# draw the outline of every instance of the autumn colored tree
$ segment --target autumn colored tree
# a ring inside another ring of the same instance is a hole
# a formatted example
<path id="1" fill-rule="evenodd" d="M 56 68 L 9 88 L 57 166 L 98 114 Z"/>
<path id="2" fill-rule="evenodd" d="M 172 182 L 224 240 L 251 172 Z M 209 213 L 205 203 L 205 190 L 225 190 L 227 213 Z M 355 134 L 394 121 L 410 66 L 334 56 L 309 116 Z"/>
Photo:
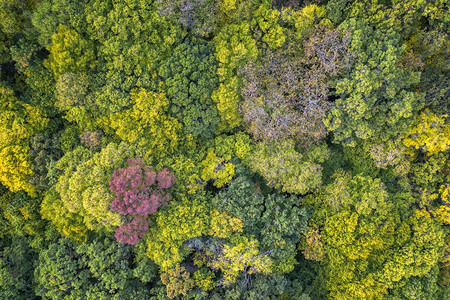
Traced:
<path id="1" fill-rule="evenodd" d="M 211 33 L 215 31 L 220 21 L 219 5 L 219 1 L 213 0 L 179 0 L 175 1 L 157 0 L 158 12 L 162 15 L 170 19 L 176 19 L 185 29 L 190 29 L 193 34 L 203 37 L 207 37 L 211 35 Z M 204 13 L 208 11 L 208 15 Z"/>
<path id="2" fill-rule="evenodd" d="M 49 121 L 44 113 L 38 108 L 25 103 L 20 102 L 15 96 L 13 91 L 2 83 L 0 83 L 0 158 L 0 181 L 13 192 L 23 190 L 30 194 L 35 194 L 35 187 L 29 182 L 30 176 L 33 174 L 31 160 L 28 155 L 29 151 L 29 141 L 35 134 L 43 131 L 46 127 Z"/>
<path id="3" fill-rule="evenodd" d="M 116 229 L 116 237 L 119 242 L 130 244 L 135 244 L 144 237 L 144 233 L 148 230 L 148 220 L 146 217 L 153 213 L 161 206 L 166 205 L 172 196 L 163 190 L 171 188 L 175 179 L 174 175 L 166 169 L 155 172 L 151 166 L 145 166 L 144 161 L 140 158 L 127 160 L 129 167 L 115 170 L 109 182 L 110 189 L 116 196 L 114 200 L 110 205 L 111 211 L 117 211 L 122 215 L 128 216 L 128 222 L 126 222 Z"/>
<path id="4" fill-rule="evenodd" d="M 325 266 L 327 277 L 327 284 L 331 298 L 368 299 L 378 299 L 380 294 L 387 294 L 389 288 L 393 288 L 396 283 L 403 279 L 407 279 L 413 276 L 423 276 L 436 266 L 436 261 L 428 258 L 442 256 L 444 241 L 444 233 L 442 228 L 433 220 L 427 211 L 416 211 L 411 215 L 402 220 L 391 201 L 384 185 L 379 179 L 373 179 L 367 176 L 351 176 L 344 173 L 338 173 L 334 183 L 326 186 L 319 201 L 322 208 L 316 212 L 314 219 L 323 225 L 321 234 L 323 242 L 323 246 L 316 243 L 315 247 L 323 247 L 326 253 Z"/>
<path id="5" fill-rule="evenodd" d="M 181 141 L 181 137 L 179 137 L 179 132 L 183 126 L 174 118 L 167 115 L 169 102 L 164 93 L 156 93 L 142 89 L 132 92 L 132 107 L 124 111 L 111 115 L 110 125 L 116 130 L 116 134 L 124 140 L 133 143 L 137 143 L 138 146 L 145 146 L 153 156 L 161 155 L 166 151 L 173 152 Z"/>

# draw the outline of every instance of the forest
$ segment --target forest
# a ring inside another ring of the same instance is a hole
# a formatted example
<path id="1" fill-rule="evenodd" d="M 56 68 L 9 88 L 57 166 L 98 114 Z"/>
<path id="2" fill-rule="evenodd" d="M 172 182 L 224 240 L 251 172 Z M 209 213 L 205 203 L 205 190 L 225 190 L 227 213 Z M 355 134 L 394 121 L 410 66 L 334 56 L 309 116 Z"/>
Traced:
<path id="1" fill-rule="evenodd" d="M 0 299 L 103 300 L 167 300 L 171 299 L 252 300 L 353 300 L 450 300 L 450 0 L 0 0 Z"/>

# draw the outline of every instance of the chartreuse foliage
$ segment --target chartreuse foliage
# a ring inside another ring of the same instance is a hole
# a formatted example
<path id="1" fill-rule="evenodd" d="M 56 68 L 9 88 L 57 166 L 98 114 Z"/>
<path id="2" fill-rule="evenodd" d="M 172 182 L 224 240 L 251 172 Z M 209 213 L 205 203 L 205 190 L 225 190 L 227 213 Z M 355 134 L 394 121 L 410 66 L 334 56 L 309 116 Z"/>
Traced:
<path id="1" fill-rule="evenodd" d="M 114 73 L 119 72 L 119 74 L 129 76 L 125 81 L 132 81 L 137 86 L 148 87 L 151 79 L 160 63 L 167 55 L 172 47 L 184 34 L 181 28 L 158 13 L 156 9 L 156 3 L 143 0 L 122 2 L 112 1 L 95 0 L 89 2 L 85 9 L 85 15 L 87 23 L 87 33 L 91 39 L 99 42 L 98 52 L 102 59 L 101 63 L 105 63 L 104 70 L 111 79 L 115 77 Z M 130 36 L 132 32 L 134 39 Z"/>
<path id="2" fill-rule="evenodd" d="M 219 128 L 225 131 L 230 131 L 240 125 L 241 121 L 241 117 L 239 113 L 240 91 L 240 83 L 236 73 L 238 68 L 244 64 L 250 59 L 256 59 L 259 52 L 256 45 L 256 41 L 252 38 L 250 30 L 250 24 L 244 22 L 240 24 L 231 24 L 223 26 L 218 34 L 214 38 L 215 52 L 215 56 L 218 62 L 217 74 L 219 78 L 220 84 L 217 90 L 214 90 L 211 97 L 216 104 L 220 114 L 221 122 Z"/>
<path id="3" fill-rule="evenodd" d="M 234 135 L 224 135 L 218 136 L 209 144 L 209 148 L 188 149 L 184 154 L 177 155 L 171 163 L 171 168 L 174 172 L 177 178 L 176 186 L 185 192 L 192 194 L 199 190 L 203 189 L 208 182 L 212 182 L 215 187 L 222 187 L 231 180 L 234 174 L 234 163 L 231 161 L 237 159 L 243 159 L 247 157 L 251 154 L 251 142 L 249 136 L 241 132 Z M 198 149 L 202 149 L 202 153 L 198 153 Z"/>
<path id="4" fill-rule="evenodd" d="M 327 278 L 327 285 L 332 299 L 378 299 L 401 280 L 406 280 L 413 276 L 424 276 L 436 266 L 438 259 L 442 256 L 445 236 L 443 230 L 427 211 L 419 210 L 406 219 L 401 219 L 394 205 L 390 200 L 384 184 L 378 179 L 359 175 L 352 177 L 343 173 L 337 173 L 335 182 L 327 186 L 323 191 L 322 195 L 318 198 L 321 208 L 316 211 L 314 220 L 323 226 L 321 234 L 324 245 L 316 244 L 314 245 L 325 249 L 326 257 L 324 261 Z M 321 255 L 317 258 L 323 259 Z"/>
<path id="5" fill-rule="evenodd" d="M 314 26 L 318 24 L 329 24 L 330 22 L 326 17 L 326 13 L 324 8 L 313 4 L 305 6 L 301 9 L 297 10 L 293 10 L 290 8 L 284 8 L 282 14 L 283 20 L 293 25 L 295 34 L 299 40 L 303 40 Z"/>
<path id="6" fill-rule="evenodd" d="M 278 142 L 262 142 L 257 144 L 251 158 L 249 158 L 247 163 L 251 170 L 260 174 L 266 181 L 268 186 L 280 189 L 284 192 L 299 194 L 304 194 L 317 188 L 322 184 L 322 168 L 318 163 L 322 162 L 328 158 L 329 154 L 329 150 L 326 145 L 319 145 L 312 148 L 306 153 L 302 154 L 295 149 L 295 143 L 289 139 Z"/>
<path id="7" fill-rule="evenodd" d="M 148 148 L 148 153 L 155 156 L 168 154 L 175 150 L 182 140 L 180 133 L 182 126 L 177 120 L 167 114 L 169 102 L 164 93 L 157 93 L 141 89 L 132 92 L 131 97 L 131 108 L 111 115 L 110 120 L 111 127 L 115 129 L 118 136 L 122 139 L 130 143 Z"/>
<path id="8" fill-rule="evenodd" d="M 253 12 L 252 25 L 257 26 L 262 33 L 262 37 L 261 40 L 268 45 L 271 49 L 275 49 L 280 47 L 286 42 L 285 30 L 287 30 L 280 25 L 280 15 L 279 11 L 270 8 L 267 2 L 261 5 Z"/>
<path id="9" fill-rule="evenodd" d="M 21 103 L 15 96 L 13 90 L 7 87 L 4 83 L 0 82 L 0 182 L 7 187 L 13 192 L 23 190 L 31 195 L 35 195 L 35 188 L 29 181 L 32 171 L 31 159 L 28 155 L 29 149 L 29 141 L 35 134 L 44 130 L 48 124 L 49 120 L 43 112 L 38 108 L 25 103 Z"/>
<path id="10" fill-rule="evenodd" d="M 85 72 L 94 66 L 95 57 L 92 43 L 86 40 L 75 31 L 63 25 L 58 25 L 57 32 L 52 37 L 52 42 L 47 48 L 50 53 L 48 60 L 45 64 L 48 67 L 53 71 L 55 78 L 59 78 L 63 74 L 70 72 Z"/>
<path id="11" fill-rule="evenodd" d="M 55 187 L 57 194 L 50 191 L 42 205 L 43 215 L 54 223 L 60 232 L 72 237 L 82 238 L 87 229 L 93 231 L 112 230 L 123 223 L 119 213 L 111 211 L 110 206 L 114 200 L 114 196 L 108 184 L 115 170 L 123 167 L 128 158 L 136 157 L 139 151 L 125 143 L 119 145 L 111 143 L 100 152 L 94 154 L 83 147 L 79 147 L 63 156 L 57 163 L 56 168 L 62 172 Z"/>
<path id="12" fill-rule="evenodd" d="M 155 224 L 148 230 L 145 241 L 147 245 L 147 250 L 146 255 L 153 260 L 160 266 L 162 270 L 167 270 L 175 266 L 183 261 L 190 251 L 183 243 L 191 239 L 206 235 L 210 235 L 224 238 L 230 236 L 232 232 L 238 232 L 242 231 L 242 221 L 235 217 L 231 216 L 226 213 L 211 209 L 206 200 L 207 195 L 203 193 L 198 193 L 178 201 L 172 201 L 157 213 L 155 220 Z"/>
<path id="13" fill-rule="evenodd" d="M 204 258 L 200 255 L 197 259 L 202 262 L 196 262 L 200 264 L 205 262 L 207 266 L 215 270 L 221 270 L 223 273 L 223 277 L 220 281 L 221 285 L 227 286 L 235 282 L 240 272 L 244 272 L 247 274 L 254 274 L 258 273 L 263 274 L 270 274 L 271 272 L 272 261 L 268 255 L 259 251 L 259 245 L 258 240 L 237 234 L 230 237 L 230 245 L 225 244 L 220 254 L 208 257 L 209 252 L 206 252 Z"/>
<path id="14" fill-rule="evenodd" d="M 438 116 L 429 110 L 423 112 L 419 115 L 415 125 L 411 128 L 403 142 L 407 147 L 411 147 L 417 150 L 420 150 L 430 156 L 450 149 L 450 124 L 446 121 L 447 115 Z"/>

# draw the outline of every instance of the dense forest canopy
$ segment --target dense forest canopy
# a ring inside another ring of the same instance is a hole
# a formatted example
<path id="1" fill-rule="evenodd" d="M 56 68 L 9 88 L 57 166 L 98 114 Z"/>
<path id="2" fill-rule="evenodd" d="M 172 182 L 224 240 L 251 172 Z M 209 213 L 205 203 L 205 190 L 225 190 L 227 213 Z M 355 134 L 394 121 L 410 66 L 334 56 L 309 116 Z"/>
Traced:
<path id="1" fill-rule="evenodd" d="M 450 299 L 450 1 L 443 0 L 0 0 L 0 299 L 299 299 L 303 300 L 338 299 Z"/>

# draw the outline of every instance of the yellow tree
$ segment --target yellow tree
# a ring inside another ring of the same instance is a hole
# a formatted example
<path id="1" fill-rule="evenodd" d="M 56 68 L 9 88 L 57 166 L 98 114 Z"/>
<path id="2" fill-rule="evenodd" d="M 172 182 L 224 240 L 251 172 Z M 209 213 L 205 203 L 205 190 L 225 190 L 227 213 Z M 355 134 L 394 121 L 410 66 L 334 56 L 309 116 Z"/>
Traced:
<path id="1" fill-rule="evenodd" d="M 110 118 L 110 125 L 116 130 L 116 134 L 122 139 L 136 145 L 148 148 L 149 154 L 157 156 L 167 153 L 173 153 L 181 141 L 180 132 L 182 125 L 174 118 L 167 115 L 169 102 L 165 94 L 140 89 L 132 92 L 131 97 L 131 108 L 121 112 L 113 114 Z"/>

